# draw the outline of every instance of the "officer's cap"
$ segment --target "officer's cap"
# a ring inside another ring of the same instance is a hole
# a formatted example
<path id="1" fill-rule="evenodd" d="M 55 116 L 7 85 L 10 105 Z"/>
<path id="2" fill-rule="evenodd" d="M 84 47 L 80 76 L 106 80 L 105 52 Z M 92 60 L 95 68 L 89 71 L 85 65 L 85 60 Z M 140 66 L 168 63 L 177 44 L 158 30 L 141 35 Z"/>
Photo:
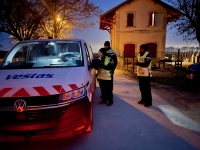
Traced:
<path id="1" fill-rule="evenodd" d="M 98 51 L 101 52 L 102 52 L 105 56 L 106 52 L 105 48 L 102 48 Z"/>
<path id="2" fill-rule="evenodd" d="M 104 46 L 110 46 L 110 42 L 109 41 L 105 41 Z"/>

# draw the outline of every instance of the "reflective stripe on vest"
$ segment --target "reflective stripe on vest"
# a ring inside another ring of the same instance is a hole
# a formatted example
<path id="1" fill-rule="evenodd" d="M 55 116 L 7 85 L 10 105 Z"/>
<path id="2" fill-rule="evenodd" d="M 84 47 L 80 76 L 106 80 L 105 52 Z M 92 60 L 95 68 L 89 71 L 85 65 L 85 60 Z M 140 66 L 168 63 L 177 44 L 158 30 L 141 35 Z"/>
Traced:
<path id="1" fill-rule="evenodd" d="M 111 48 L 105 52 L 108 54 L 112 54 L 111 55 L 113 54 L 116 55 L 115 51 Z"/>
<path id="2" fill-rule="evenodd" d="M 114 64 L 114 60 L 110 57 L 106 57 L 108 58 L 108 63 L 112 65 Z"/>
<path id="3" fill-rule="evenodd" d="M 141 63 L 145 63 L 145 59 L 148 54 L 149 54 L 148 51 L 146 51 L 143 56 L 138 55 L 138 62 Z"/>
<path id="4" fill-rule="evenodd" d="M 101 67 L 98 71 L 98 75 L 97 78 L 103 80 L 111 80 L 111 70 L 106 70 L 102 68 Z M 110 60 L 109 57 L 106 56 L 104 61 L 104 65 L 107 66 L 108 65 Z"/>
<path id="5" fill-rule="evenodd" d="M 110 57 L 115 56 L 116 56 L 116 55 L 115 51 L 111 48 L 105 52 L 110 56 L 109 58 L 109 60 L 110 58 L 109 63 L 113 65 L 114 64 L 114 60 Z"/>
<path id="6" fill-rule="evenodd" d="M 151 61 L 148 67 L 143 67 L 137 66 L 137 76 L 146 77 L 150 76 L 151 78 L 152 76 L 151 65 Z M 143 63 L 145 63 L 145 59 L 146 57 L 149 53 L 150 52 L 145 52 L 143 56 L 140 56 L 139 54 L 138 58 L 138 62 Z"/>

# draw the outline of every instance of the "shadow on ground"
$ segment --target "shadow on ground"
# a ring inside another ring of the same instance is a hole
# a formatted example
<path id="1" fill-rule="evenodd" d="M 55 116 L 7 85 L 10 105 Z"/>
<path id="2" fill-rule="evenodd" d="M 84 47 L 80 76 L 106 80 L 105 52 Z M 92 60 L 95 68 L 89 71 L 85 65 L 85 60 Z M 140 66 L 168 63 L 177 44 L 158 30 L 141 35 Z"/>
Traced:
<path id="1" fill-rule="evenodd" d="M 81 150 L 134 150 L 149 150 L 155 149 L 162 150 L 171 150 L 169 149 L 178 150 L 193 150 L 194 148 L 183 140 L 170 132 L 165 128 L 143 113 L 115 95 L 114 98 L 114 106 L 108 107 L 105 105 L 98 105 L 100 92 L 98 87 L 95 93 L 94 108 L 94 118 L 93 131 L 89 133 L 85 133 L 73 138 L 69 139 L 60 139 L 49 141 L 26 142 L 8 143 L 0 143 L 0 149 L 3 150 Z M 151 108 L 159 111 L 161 111 L 157 108 Z"/>

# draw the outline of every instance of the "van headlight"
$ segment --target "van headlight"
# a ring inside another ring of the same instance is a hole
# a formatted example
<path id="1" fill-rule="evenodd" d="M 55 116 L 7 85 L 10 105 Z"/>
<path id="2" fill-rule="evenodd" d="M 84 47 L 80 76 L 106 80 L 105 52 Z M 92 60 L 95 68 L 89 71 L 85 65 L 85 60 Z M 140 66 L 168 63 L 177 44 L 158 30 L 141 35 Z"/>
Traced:
<path id="1" fill-rule="evenodd" d="M 85 94 L 85 87 L 83 87 L 69 92 L 64 93 L 60 95 L 59 103 L 62 103 L 68 101 L 77 99 L 84 96 Z"/>

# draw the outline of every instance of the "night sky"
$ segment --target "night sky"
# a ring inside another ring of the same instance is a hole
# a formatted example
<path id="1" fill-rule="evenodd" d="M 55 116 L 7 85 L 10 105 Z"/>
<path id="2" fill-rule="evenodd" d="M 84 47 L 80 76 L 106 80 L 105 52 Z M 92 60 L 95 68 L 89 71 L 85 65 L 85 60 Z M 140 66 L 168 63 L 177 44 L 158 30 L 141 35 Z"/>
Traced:
<path id="1" fill-rule="evenodd" d="M 75 32 L 74 36 L 77 38 L 82 38 L 89 42 L 93 48 L 94 51 L 96 51 L 101 47 L 103 46 L 104 41 L 108 40 L 110 39 L 109 34 L 106 30 L 99 30 L 99 23 L 97 23 L 96 26 L 91 29 L 87 30 L 83 32 Z M 176 32 L 175 28 L 174 30 L 170 30 L 167 32 L 166 47 L 171 46 L 177 47 L 188 46 L 196 46 L 198 45 L 197 42 L 189 43 L 185 42 L 181 36 L 177 37 L 175 34 Z M 125 1 L 126 0 L 90 0 L 93 2 L 97 5 L 105 12 L 116 6 L 121 3 Z"/>
<path id="2" fill-rule="evenodd" d="M 92 47 L 94 52 L 97 52 L 103 45 L 104 41 L 108 40 L 110 39 L 108 31 L 102 30 L 99 29 L 99 23 L 97 22 L 95 26 L 91 28 L 84 31 L 74 31 L 74 38 L 81 38 L 85 40 L 89 43 L 90 43 Z M 179 47 L 186 46 L 197 46 L 197 42 L 189 43 L 183 41 L 182 37 L 177 37 L 175 34 L 176 30 L 170 30 L 167 32 L 166 47 L 171 46 Z M 125 1 L 123 0 L 90 0 L 96 4 L 94 5 L 100 6 L 101 9 L 105 12 L 123 2 Z M 6 37 L 1 35 L 0 38 L 0 45 L 3 45 L 3 49 L 7 49 L 11 46 L 10 45 L 8 40 L 2 40 L 3 37 Z M 98 18 L 95 20 L 98 21 Z M 1 46 L 0 49 L 2 49 Z"/>

